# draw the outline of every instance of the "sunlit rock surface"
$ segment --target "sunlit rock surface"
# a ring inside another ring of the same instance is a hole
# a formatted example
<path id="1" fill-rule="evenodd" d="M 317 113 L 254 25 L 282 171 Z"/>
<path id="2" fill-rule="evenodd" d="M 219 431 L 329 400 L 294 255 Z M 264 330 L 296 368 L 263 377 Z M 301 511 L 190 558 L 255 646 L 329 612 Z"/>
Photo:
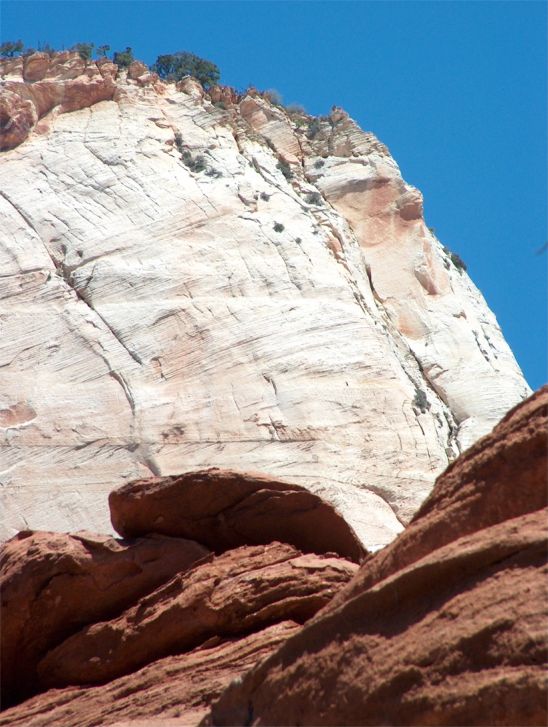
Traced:
<path id="1" fill-rule="evenodd" d="M 245 96 L 217 90 L 214 103 L 193 80 L 167 85 L 135 66 L 130 80 L 112 64 L 82 66 L 72 53 L 47 59 L 41 56 L 5 63 L 1 110 L 4 151 L 0 157 L 0 435 L 0 474 L 4 538 L 23 528 L 111 530 L 102 503 L 107 492 L 128 480 L 213 466 L 260 471 L 309 488 L 335 505 L 369 549 L 389 543 L 426 497 L 435 478 L 455 455 L 485 432 L 529 390 L 491 312 L 466 274 L 457 269 L 423 222 L 421 194 L 405 183 L 386 148 L 339 109 L 320 120 L 283 111 L 252 91 Z M 38 88 L 48 103 L 39 107 Z"/>

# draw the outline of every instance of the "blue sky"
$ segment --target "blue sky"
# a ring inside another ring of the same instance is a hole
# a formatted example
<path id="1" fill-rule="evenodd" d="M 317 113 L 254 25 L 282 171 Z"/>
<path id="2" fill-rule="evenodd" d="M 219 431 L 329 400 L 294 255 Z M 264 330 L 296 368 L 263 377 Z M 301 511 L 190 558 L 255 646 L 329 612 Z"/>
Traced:
<path id="1" fill-rule="evenodd" d="M 1 0 L 0 33 L 3 40 L 20 38 L 31 47 L 46 41 L 58 48 L 80 41 L 109 44 L 114 51 L 131 45 L 137 57 L 151 64 L 159 54 L 187 49 L 219 64 L 222 82 L 242 88 L 249 84 L 279 90 L 287 103 L 300 102 L 312 114 L 326 114 L 333 104 L 343 106 L 365 129 L 373 131 L 390 149 L 407 181 L 419 187 L 425 196 L 425 218 L 443 243 L 460 254 L 495 314 L 532 388 L 536 388 L 547 380 L 547 252 L 537 253 L 548 240 L 546 209 L 547 188 L 546 5 L 543 1 L 374 1 L 354 2 L 276 1 L 221 2 L 53 1 Z"/>

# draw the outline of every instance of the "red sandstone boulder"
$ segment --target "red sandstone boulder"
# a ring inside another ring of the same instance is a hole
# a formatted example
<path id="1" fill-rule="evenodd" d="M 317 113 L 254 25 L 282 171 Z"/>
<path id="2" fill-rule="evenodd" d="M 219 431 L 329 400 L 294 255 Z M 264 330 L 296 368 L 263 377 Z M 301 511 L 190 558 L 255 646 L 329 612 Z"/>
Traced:
<path id="1" fill-rule="evenodd" d="M 352 529 L 333 507 L 302 487 L 252 473 L 241 473 L 213 468 L 172 477 L 156 477 L 129 483 L 110 493 L 109 502 L 112 523 L 117 532 L 125 536 L 135 536 L 153 532 L 199 540 L 218 553 L 243 545 L 265 544 L 276 540 L 292 544 L 304 552 L 324 553 L 334 552 L 351 561 L 360 562 L 366 552 Z"/>
<path id="2" fill-rule="evenodd" d="M 36 686 L 35 666 L 46 652 L 86 624 L 114 616 L 137 599 L 178 573 L 186 570 L 210 552 L 196 542 L 159 536 L 123 543 L 110 537 L 81 533 L 73 535 L 28 531 L 20 533 L 2 546 L 0 553 L 2 698 L 3 706 L 32 693 Z"/>
<path id="3" fill-rule="evenodd" d="M 546 593 L 548 540 L 547 485 L 547 415 L 548 391 L 546 387 L 507 415 L 495 430 L 458 459 L 438 480 L 433 492 L 407 529 L 394 543 L 365 562 L 352 582 L 321 612 L 266 660 L 248 673 L 240 684 L 229 685 L 203 724 L 299 725 L 545 725 L 548 720 L 546 662 L 548 654 Z"/>
<path id="4" fill-rule="evenodd" d="M 0 726 L 5 727 L 93 727 L 104 725 L 135 727 L 172 727 L 176 725 L 196 725 L 206 713 L 211 700 L 217 698 L 231 680 L 242 675 L 300 629 L 293 621 L 285 621 L 251 634 L 225 640 L 214 638 L 192 651 L 158 660 L 133 673 L 114 680 L 104 685 L 92 687 L 70 687 L 60 690 L 52 689 L 0 714 Z"/>
<path id="5" fill-rule="evenodd" d="M 307 620 L 332 598 L 335 592 L 350 580 L 357 569 L 356 565 L 337 557 L 302 554 L 288 544 L 274 543 L 267 546 L 244 547 L 233 550 L 199 565 L 187 573 L 179 575 L 113 619 L 90 625 L 69 638 L 47 654 L 38 667 L 40 682 L 43 687 L 98 683 L 119 677 L 159 658 L 192 649 L 213 636 L 226 637 L 262 629 L 273 623 L 290 619 L 301 623 Z"/>

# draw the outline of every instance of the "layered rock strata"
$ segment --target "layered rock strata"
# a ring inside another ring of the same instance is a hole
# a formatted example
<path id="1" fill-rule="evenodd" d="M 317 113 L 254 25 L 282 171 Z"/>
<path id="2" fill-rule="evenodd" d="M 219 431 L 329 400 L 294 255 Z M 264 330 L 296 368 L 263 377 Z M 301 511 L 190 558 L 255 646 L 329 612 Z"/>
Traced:
<path id="1" fill-rule="evenodd" d="M 548 647 L 546 598 L 548 538 L 547 486 L 548 444 L 548 386 L 508 415 L 491 434 L 478 442 L 440 477 L 431 496 L 402 535 L 394 543 L 365 562 L 352 582 L 314 619 L 238 683 L 232 683 L 202 724 L 299 725 L 376 725 L 380 724 L 431 725 L 545 725 L 548 715 L 546 700 Z"/>
<path id="2" fill-rule="evenodd" d="M 221 87 L 208 94 L 192 79 L 165 85 L 140 64 L 126 72 L 110 64 L 85 63 L 71 53 L 9 61 L 2 64 L 0 199 L 0 315 L 2 320 L 0 417 L 3 538 L 25 528 L 109 530 L 100 501 L 114 485 L 137 478 L 178 473 L 211 466 L 252 469 L 302 485 L 337 506 L 367 547 L 377 548 L 392 540 L 427 496 L 438 473 L 529 391 L 493 316 L 464 271 L 458 269 L 424 222 L 420 192 L 405 183 L 387 148 L 337 108 L 321 120 L 275 107 L 253 89 L 242 95 Z"/>
<path id="3" fill-rule="evenodd" d="M 3 706 L 26 696 L 37 688 L 36 666 L 49 650 L 85 625 L 109 614 L 115 614 L 138 598 L 204 558 L 210 553 L 208 549 L 193 541 L 156 535 L 131 541 L 118 541 L 112 538 L 84 532 L 72 535 L 25 531 L 4 545 L 0 556 L 1 630 L 1 702 Z"/>

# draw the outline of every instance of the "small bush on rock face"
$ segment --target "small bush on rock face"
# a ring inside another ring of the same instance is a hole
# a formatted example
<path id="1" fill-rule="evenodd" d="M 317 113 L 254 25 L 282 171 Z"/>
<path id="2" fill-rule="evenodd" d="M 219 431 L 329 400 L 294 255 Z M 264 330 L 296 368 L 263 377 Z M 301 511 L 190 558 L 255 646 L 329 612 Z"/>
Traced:
<path id="1" fill-rule="evenodd" d="M 262 95 L 268 101 L 273 105 L 278 106 L 282 106 L 283 102 L 281 94 L 277 90 L 273 89 L 269 89 L 264 91 Z"/>
<path id="2" fill-rule="evenodd" d="M 206 171 L 206 175 L 209 177 L 216 178 L 222 177 L 222 172 L 213 167 L 209 167 Z"/>
<path id="3" fill-rule="evenodd" d="M 291 180 L 293 176 L 293 172 L 291 170 L 290 166 L 287 162 L 280 160 L 277 165 L 277 167 L 281 172 L 287 180 Z"/>
<path id="4" fill-rule="evenodd" d="M 430 409 L 430 405 L 427 399 L 426 393 L 421 389 L 417 388 L 412 402 L 414 407 L 418 409 L 423 413 Z"/>
<path id="5" fill-rule="evenodd" d="M 273 227 L 274 231 L 278 233 L 283 232 L 283 231 L 285 228 L 283 224 L 278 222 L 275 222 Z"/>
<path id="6" fill-rule="evenodd" d="M 324 166 L 325 163 L 323 159 L 319 159 L 314 163 L 314 167 L 317 169 L 319 169 Z"/>
<path id="7" fill-rule="evenodd" d="M 323 204 L 323 199 L 320 193 L 316 192 L 311 192 L 313 193 L 309 193 L 306 197 L 306 201 L 309 205 L 310 204 L 318 206 Z"/>
<path id="8" fill-rule="evenodd" d="M 319 132 L 321 127 L 319 119 L 315 118 L 310 124 L 306 135 L 309 140 L 313 140 L 317 136 Z"/>
<path id="9" fill-rule="evenodd" d="M 446 254 L 459 272 L 467 271 L 467 267 L 465 263 L 459 255 L 448 248 L 444 246 L 443 249 Z"/>
<path id="10" fill-rule="evenodd" d="M 269 201 L 270 197 L 270 195 L 264 192 L 261 192 L 260 196 L 261 200 L 265 201 Z"/>

